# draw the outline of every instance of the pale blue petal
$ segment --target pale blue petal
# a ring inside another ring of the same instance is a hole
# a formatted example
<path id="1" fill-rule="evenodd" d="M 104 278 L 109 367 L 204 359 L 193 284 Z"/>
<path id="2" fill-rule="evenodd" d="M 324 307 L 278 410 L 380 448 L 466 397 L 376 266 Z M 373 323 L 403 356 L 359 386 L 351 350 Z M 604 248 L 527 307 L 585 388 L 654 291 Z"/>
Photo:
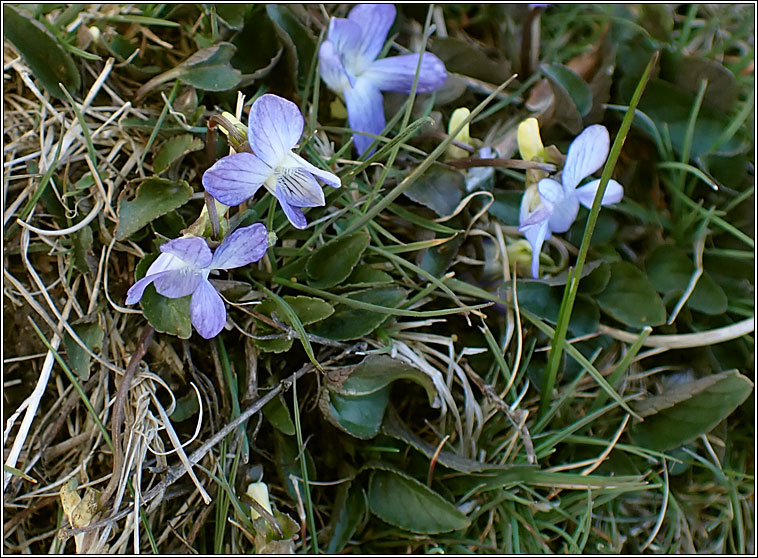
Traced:
<path id="1" fill-rule="evenodd" d="M 202 278 L 202 273 L 188 268 L 174 271 L 162 276 L 155 278 L 154 285 L 158 293 L 168 298 L 180 298 L 192 294 L 196 289 Z"/>
<path id="2" fill-rule="evenodd" d="M 272 168 L 276 168 L 297 143 L 302 133 L 304 121 L 299 109 L 294 103 L 276 95 L 266 94 L 257 99 L 253 104 L 250 111 L 248 134 L 249 143 L 253 151 L 261 160 Z"/>
<path id="3" fill-rule="evenodd" d="M 575 194 L 581 204 L 590 209 L 591 209 L 597 189 L 601 179 L 596 179 L 576 189 Z M 605 206 L 617 203 L 623 198 L 624 191 L 622 185 L 611 178 L 608 183 L 602 199 L 601 204 Z"/>
<path id="4" fill-rule="evenodd" d="M 361 79 L 369 79 L 379 90 L 410 94 L 416 73 L 419 58 L 419 54 L 409 54 L 405 55 L 389 57 L 374 61 L 362 75 Z M 447 78 L 447 72 L 442 61 L 433 54 L 424 52 L 422 56 L 421 66 L 419 69 L 416 93 L 426 93 L 435 90 L 443 86 Z"/>
<path id="5" fill-rule="evenodd" d="M 319 168 L 311 164 L 297 154 L 291 152 L 290 156 L 291 164 L 296 165 L 302 168 L 325 183 L 325 184 L 334 188 L 340 188 L 341 184 L 340 178 L 333 174 L 327 171 L 319 169 Z"/>
<path id="6" fill-rule="evenodd" d="M 125 303 L 129 305 L 136 303 L 141 299 L 147 286 L 157 279 L 176 272 L 168 271 L 163 271 L 153 274 L 149 274 L 139 280 L 127 291 L 127 295 Z"/>
<path id="7" fill-rule="evenodd" d="M 541 199 L 555 205 L 561 203 L 565 198 L 564 189 L 560 183 L 550 178 L 546 178 L 539 181 L 538 186 L 539 195 Z"/>
<path id="8" fill-rule="evenodd" d="M 319 50 L 319 60 L 320 64 L 319 69 L 321 77 L 330 89 L 338 93 L 342 93 L 346 89 L 353 86 L 355 82 L 354 78 L 348 74 L 345 68 L 334 43 L 328 40 L 323 42 Z"/>
<path id="9" fill-rule="evenodd" d="M 205 239 L 201 237 L 193 236 L 195 237 L 184 237 L 171 240 L 160 246 L 160 251 L 180 259 L 188 266 L 197 269 L 202 269 L 209 266 L 212 258 L 212 254 Z M 178 266 L 173 266 L 175 270 Z"/>
<path id="10" fill-rule="evenodd" d="M 575 188 L 582 180 L 602 167 L 608 155 L 610 142 L 608 131 L 603 125 L 593 125 L 585 129 L 570 145 L 562 173 L 562 182 L 567 191 Z"/>
<path id="11" fill-rule="evenodd" d="M 545 240 L 547 240 L 551 235 L 548 223 L 545 221 L 538 224 L 528 226 L 522 231 L 532 247 L 532 263 L 531 267 L 532 277 L 536 279 L 539 277 L 539 258 L 542 246 Z"/>
<path id="12" fill-rule="evenodd" d="M 223 328 L 226 322 L 226 309 L 223 300 L 207 279 L 202 279 L 192 296 L 190 304 L 190 313 L 191 321 L 196 330 L 203 338 L 208 339 L 215 337 Z"/>
<path id="13" fill-rule="evenodd" d="M 237 153 L 222 158 L 218 161 L 203 174 L 202 181 L 204 188 L 210 195 L 223 204 L 231 206 L 239 205 L 253 196 L 273 171 L 270 166 L 265 163 L 255 155 L 250 153 Z"/>
<path id="14" fill-rule="evenodd" d="M 149 267 L 145 275 L 145 277 L 166 271 L 178 270 L 187 267 L 187 263 L 182 260 L 169 253 L 161 253 Z"/>
<path id="15" fill-rule="evenodd" d="M 285 214 L 292 225 L 298 229 L 305 229 L 307 225 L 307 222 L 303 213 L 300 208 L 292 205 L 289 200 L 286 193 L 282 190 L 281 185 L 277 184 L 276 191 L 276 196 Z"/>
<path id="16" fill-rule="evenodd" d="M 267 250 L 268 244 L 268 232 L 264 224 L 258 223 L 249 226 L 238 228 L 226 237 L 222 243 L 215 250 L 210 267 L 214 269 L 229 269 L 241 267 L 261 259 Z"/>
<path id="17" fill-rule="evenodd" d="M 568 230 L 575 219 L 577 214 L 579 205 L 578 201 L 574 195 L 567 196 L 562 186 L 552 179 L 542 179 L 538 184 L 539 193 L 542 200 L 552 206 L 552 213 L 549 219 L 549 225 L 552 232 L 562 233 Z"/>
<path id="18" fill-rule="evenodd" d="M 347 19 L 332 17 L 329 24 L 328 40 L 323 44 L 330 43 L 334 48 L 327 48 L 323 55 L 332 66 L 326 70 L 331 74 L 325 79 L 329 85 L 329 78 L 342 80 L 342 86 L 333 89 L 341 92 L 346 85 L 353 86 L 356 74 L 361 72 L 370 60 L 366 64 L 361 55 L 360 47 L 362 36 L 362 30 L 358 24 Z M 337 62 L 344 73 L 343 77 L 336 73 L 338 69 Z"/>
<path id="19" fill-rule="evenodd" d="M 309 172 L 302 168 L 298 167 L 292 167 L 287 169 L 277 176 L 276 189 L 277 192 L 281 191 L 289 203 L 298 207 L 316 207 L 325 205 L 325 200 L 322 188 L 316 180 Z"/>
<path id="20" fill-rule="evenodd" d="M 355 87 L 345 90 L 344 94 L 348 113 L 348 121 L 351 128 L 356 132 L 365 132 L 376 135 L 380 135 L 384 128 L 385 122 L 382 94 L 370 80 L 358 79 Z M 357 152 L 361 156 L 375 139 L 355 132 L 353 136 Z"/>
<path id="21" fill-rule="evenodd" d="M 396 16 L 396 8 L 391 4 L 363 4 L 353 7 L 347 18 L 361 27 L 360 41 L 355 56 L 359 65 L 367 66 L 379 55 L 386 40 L 389 31 Z"/>

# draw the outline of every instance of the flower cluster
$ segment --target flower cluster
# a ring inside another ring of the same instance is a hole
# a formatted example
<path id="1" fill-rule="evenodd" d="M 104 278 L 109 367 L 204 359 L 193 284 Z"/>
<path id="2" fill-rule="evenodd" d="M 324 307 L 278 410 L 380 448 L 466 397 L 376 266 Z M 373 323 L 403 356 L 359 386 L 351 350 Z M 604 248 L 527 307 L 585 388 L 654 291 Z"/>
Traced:
<path id="1" fill-rule="evenodd" d="M 341 181 L 336 175 L 311 164 L 294 151 L 302 135 L 305 122 L 297 106 L 292 102 L 272 94 L 264 94 L 254 102 L 250 110 L 247 134 L 250 149 L 221 158 L 202 175 L 202 184 L 209 195 L 225 206 L 238 205 L 253 197 L 262 186 L 276 198 L 290 223 L 297 229 L 306 229 L 307 221 L 302 209 L 326 205 L 322 185 L 340 189 Z M 346 18 L 331 18 L 328 37 L 319 51 L 321 74 L 329 87 L 345 98 L 349 121 L 354 131 L 375 135 L 381 133 L 385 124 L 381 91 L 409 93 L 415 80 L 418 93 L 431 91 L 443 85 L 447 76 L 443 63 L 432 54 L 423 52 L 418 73 L 419 55 L 413 54 L 377 59 L 396 14 L 394 5 L 357 5 Z M 202 236 L 187 236 L 170 240 L 160 247 L 161 253 L 148 269 L 146 275 L 128 290 L 126 304 L 133 304 L 141 300 L 148 285 L 153 284 L 158 293 L 169 298 L 190 297 L 190 316 L 192 324 L 203 338 L 213 338 L 226 324 L 226 308 L 223 300 L 209 280 L 211 272 L 241 267 L 260 260 L 268 249 L 269 235 L 265 226 L 259 223 L 233 230 L 214 251 Z M 355 134 L 355 143 L 359 154 L 363 154 L 372 142 L 371 136 Z"/>
<path id="2" fill-rule="evenodd" d="M 395 6 L 388 4 L 365 4 L 355 6 L 346 18 L 331 18 L 327 39 L 322 44 L 319 51 L 321 77 L 330 89 L 344 98 L 347 109 L 349 126 L 356 132 L 365 132 L 370 135 L 356 133 L 353 137 L 359 156 L 365 152 L 373 141 L 372 135 L 379 135 L 385 127 L 382 91 L 410 93 L 415 79 L 417 93 L 431 92 L 443 86 L 448 76 L 444 64 L 432 53 L 423 53 L 416 80 L 419 54 L 410 54 L 377 59 L 396 16 Z"/>
<path id="3" fill-rule="evenodd" d="M 523 197 L 520 210 L 519 231 L 524 233 L 532 248 L 532 276 L 537 279 L 539 268 L 539 256 L 542 245 L 554 233 L 562 233 L 568 230 L 576 218 L 580 204 L 591 209 L 600 181 L 595 179 L 579 187 L 582 181 L 602 167 L 609 153 L 610 139 L 607 129 L 600 125 L 592 125 L 585 129 L 571 144 L 561 173 L 560 182 L 552 178 L 541 178 L 536 184 L 527 179 L 527 187 Z M 526 160 L 543 160 L 545 151 L 542 144 L 536 119 L 532 118 L 520 123 L 517 139 L 522 157 Z M 618 203 L 623 198 L 623 187 L 616 180 L 609 180 L 601 202 L 603 206 Z"/>
<path id="4" fill-rule="evenodd" d="M 304 229 L 307 224 L 302 208 L 322 206 L 326 203 L 319 181 L 338 189 L 342 184 L 337 176 L 314 166 L 292 151 L 300 139 L 304 123 L 302 115 L 294 103 L 274 95 L 266 94 L 257 99 L 251 108 L 249 119 L 248 138 L 252 153 L 243 152 L 225 156 L 205 172 L 202 179 L 205 189 L 214 198 L 225 205 L 238 205 L 250 198 L 263 186 L 276 197 L 293 227 Z M 145 277 L 136 282 L 128 291 L 126 304 L 134 304 L 141 299 L 147 286 L 152 283 L 158 293 L 168 298 L 178 298 L 191 295 L 190 310 L 191 323 L 203 338 L 214 338 L 226 324 L 226 309 L 222 299 L 208 279 L 212 271 L 241 267 L 260 260 L 268 249 L 268 231 L 262 223 L 236 229 L 212 252 L 205 238 L 193 236 L 174 239 L 159 247 L 162 253 L 148 269 Z"/>

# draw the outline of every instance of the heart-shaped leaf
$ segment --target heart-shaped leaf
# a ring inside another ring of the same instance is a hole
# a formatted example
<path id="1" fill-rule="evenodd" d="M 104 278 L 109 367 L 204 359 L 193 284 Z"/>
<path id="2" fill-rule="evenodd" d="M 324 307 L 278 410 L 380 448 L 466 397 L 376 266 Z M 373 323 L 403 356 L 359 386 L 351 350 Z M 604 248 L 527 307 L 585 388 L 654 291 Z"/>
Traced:
<path id="1" fill-rule="evenodd" d="M 635 411 L 645 418 L 644 422 L 636 424 L 632 430 L 632 436 L 638 444 L 648 448 L 663 451 L 677 447 L 710 430 L 729 415 L 751 395 L 753 387 L 751 380 L 733 370 L 682 383 L 676 384 L 662 394 L 644 399 L 635 406 Z"/>
<path id="2" fill-rule="evenodd" d="M 567 67 L 559 64 L 554 64 L 550 65 L 542 65 L 541 68 L 550 81 L 562 88 L 570 97 L 579 113 L 582 117 L 586 116 L 592 107 L 592 95 L 588 85 L 582 78 L 573 71 Z"/>
<path id="3" fill-rule="evenodd" d="M 418 369 L 402 360 L 393 358 L 388 355 L 369 355 L 361 363 L 356 366 L 335 369 L 328 371 L 325 377 L 326 386 L 332 391 L 336 391 L 343 395 L 357 396 L 370 394 L 380 390 L 397 380 L 409 380 L 417 383 L 423 387 L 427 392 L 431 405 L 438 394 L 430 377 Z"/>
<path id="4" fill-rule="evenodd" d="M 645 266 L 650 282 L 658 292 L 666 294 L 677 292 L 683 292 L 687 287 L 695 270 L 695 266 L 685 252 L 673 245 L 660 245 L 646 259 Z M 728 302 L 726 295 L 721 287 L 711 277 L 705 270 L 698 281 L 687 302 L 687 306 L 695 310 L 712 315 L 722 314 L 726 311 Z"/>
<path id="5" fill-rule="evenodd" d="M 665 308 L 660 297 L 642 272 L 632 264 L 628 262 L 619 261 L 610 264 L 611 275 L 607 286 L 596 298 L 600 308 L 619 321 L 632 328 L 640 329 L 646 326 L 655 326 L 663 324 L 666 318 Z"/>
<path id="6" fill-rule="evenodd" d="M 396 471 L 382 470 L 374 470 L 369 481 L 368 497 L 370 510 L 385 522 L 414 533 L 431 534 L 447 532 L 466 528 L 470 523 L 468 518 L 440 495 L 420 482 Z"/>
<path id="7" fill-rule="evenodd" d="M 434 165 L 409 187 L 403 192 L 406 196 L 415 202 L 429 208 L 442 218 L 454 212 L 461 200 L 465 191 L 465 177 L 460 171 L 454 170 L 438 165 Z"/>
<path id="8" fill-rule="evenodd" d="M 174 163 L 188 153 L 201 150 L 204 146 L 204 142 L 199 138 L 191 134 L 182 134 L 170 138 L 162 145 L 154 160 L 154 172 L 159 174 L 165 171 Z"/>
<path id="9" fill-rule="evenodd" d="M 306 271 L 308 275 L 310 285 L 319 289 L 329 288 L 339 284 L 349 276 L 370 242 L 370 238 L 367 232 L 359 231 L 349 235 L 339 237 L 327 243 L 313 252 L 309 257 L 306 266 Z"/>
<path id="10" fill-rule="evenodd" d="M 319 401 L 319 407 L 326 418 L 335 426 L 341 430 L 355 437 L 362 439 L 370 439 L 378 434 L 388 401 L 391 386 L 387 385 L 383 388 L 370 394 L 355 396 L 344 395 L 323 388 Z"/>
<path id="11" fill-rule="evenodd" d="M 220 43 L 201 49 L 173 68 L 156 76 L 143 85 L 136 93 L 136 98 L 139 99 L 158 86 L 168 81 L 178 79 L 197 88 L 209 91 L 224 91 L 232 88 L 240 82 L 241 72 L 231 66 L 230 61 L 236 50 L 236 46 L 230 43 L 220 42 Z"/>
<path id="12" fill-rule="evenodd" d="M 301 296 L 284 296 L 283 299 L 287 302 L 297 315 L 303 325 L 308 325 L 322 320 L 333 314 L 334 308 L 322 299 L 299 295 Z M 272 300 L 268 300 L 255 307 L 260 314 L 270 315 L 277 310 L 277 306 Z"/>
<path id="13" fill-rule="evenodd" d="M 64 343 L 70 368 L 83 380 L 87 380 L 90 375 L 90 354 L 83 349 L 70 335 L 67 330 L 64 335 Z M 71 325 L 76 333 L 89 349 L 96 353 L 102 346 L 102 342 L 104 334 L 103 328 L 96 322 L 92 323 L 82 323 Z"/>
<path id="14" fill-rule="evenodd" d="M 151 177 L 136 183 L 136 192 L 132 189 L 124 190 L 118 199 L 118 212 L 119 220 L 115 235 L 117 240 L 124 240 L 155 219 L 181 206 L 192 198 L 193 190 L 186 181 L 172 181 L 155 177 Z"/>
<path id="15" fill-rule="evenodd" d="M 368 334 L 390 318 L 388 314 L 376 312 L 339 303 L 335 308 L 335 313 L 312 328 L 311 333 L 334 340 L 345 341 L 360 338 Z M 396 307 L 404 300 L 406 295 L 405 291 L 397 287 L 387 287 L 366 290 L 352 295 L 348 297 L 357 301 L 387 307 Z"/>

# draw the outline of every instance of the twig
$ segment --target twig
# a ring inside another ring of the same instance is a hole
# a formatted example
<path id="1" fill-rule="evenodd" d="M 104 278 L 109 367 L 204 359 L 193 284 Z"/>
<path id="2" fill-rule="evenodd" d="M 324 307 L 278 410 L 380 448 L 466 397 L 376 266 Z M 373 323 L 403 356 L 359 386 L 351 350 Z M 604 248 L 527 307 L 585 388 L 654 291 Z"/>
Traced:
<path id="1" fill-rule="evenodd" d="M 489 158 L 471 158 L 452 161 L 446 161 L 446 164 L 455 168 L 467 169 L 473 167 L 490 167 L 511 168 L 521 170 L 526 170 L 535 169 L 550 172 L 555 172 L 558 168 L 553 164 L 515 159 Z"/>
<path id="2" fill-rule="evenodd" d="M 149 324 L 143 331 L 136 348 L 128 364 L 117 393 L 111 421 L 111 436 L 113 443 L 113 474 L 100 499 L 101 507 L 106 503 L 115 492 L 120 482 L 123 463 L 123 455 L 121 449 L 121 428 L 124 418 L 124 409 L 128 393 L 138 365 L 146 353 L 155 331 Z"/>
<path id="3" fill-rule="evenodd" d="M 755 318 L 751 317 L 737 323 L 724 327 L 702 332 L 687 334 L 663 335 L 650 335 L 641 345 L 651 347 L 659 347 L 669 349 L 680 349 L 712 345 L 735 339 L 753 332 L 755 327 Z M 621 341 L 634 344 L 639 335 L 600 324 L 598 328 L 599 332 Z"/>

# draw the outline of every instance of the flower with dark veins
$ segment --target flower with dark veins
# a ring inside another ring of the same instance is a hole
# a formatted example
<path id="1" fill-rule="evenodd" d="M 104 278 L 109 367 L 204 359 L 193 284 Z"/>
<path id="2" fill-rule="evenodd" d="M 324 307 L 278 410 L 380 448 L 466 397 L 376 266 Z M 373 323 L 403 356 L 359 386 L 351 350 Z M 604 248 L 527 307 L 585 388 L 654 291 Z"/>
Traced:
<path id="1" fill-rule="evenodd" d="M 223 328 L 226 322 L 226 309 L 223 300 L 208 279 L 210 272 L 216 270 L 238 268 L 260 260 L 268 249 L 268 233 L 264 224 L 259 223 L 234 230 L 212 253 L 204 237 L 184 237 L 171 240 L 160 246 L 161 255 L 152 263 L 144 277 L 136 282 L 127 292 L 126 304 L 134 304 L 141 299 L 147 286 L 152 283 L 158 293 L 168 298 L 180 298 L 191 294 L 190 309 L 191 322 L 200 335 L 207 339 L 215 337 Z"/>
<path id="2" fill-rule="evenodd" d="M 248 140 L 254 153 L 237 153 L 222 158 L 206 171 L 202 178 L 203 185 L 208 193 L 221 203 L 231 206 L 238 205 L 250 198 L 263 186 L 276 197 L 290 222 L 298 229 L 303 229 L 308 225 L 301 208 L 325 206 L 325 197 L 317 179 L 334 188 L 339 188 L 342 184 L 337 176 L 314 166 L 293 151 L 303 131 L 304 121 L 300 111 L 294 103 L 272 94 L 266 94 L 256 100 L 250 110 L 248 133 Z"/>
<path id="3" fill-rule="evenodd" d="M 395 7 L 390 4 L 362 4 L 354 7 L 346 18 L 333 17 L 330 21 L 327 40 L 322 43 L 319 52 L 321 76 L 329 88 L 344 98 L 347 109 L 349 126 L 355 131 L 378 135 L 384 130 L 385 122 L 382 91 L 410 93 L 416 74 L 419 57 L 417 53 L 377 59 L 396 15 Z M 426 93 L 440 88 L 446 81 L 447 73 L 443 63 L 433 54 L 424 52 L 421 59 L 416 88 L 416 93 Z M 373 141 L 372 137 L 357 132 L 353 137 L 359 155 L 363 154 Z"/>

